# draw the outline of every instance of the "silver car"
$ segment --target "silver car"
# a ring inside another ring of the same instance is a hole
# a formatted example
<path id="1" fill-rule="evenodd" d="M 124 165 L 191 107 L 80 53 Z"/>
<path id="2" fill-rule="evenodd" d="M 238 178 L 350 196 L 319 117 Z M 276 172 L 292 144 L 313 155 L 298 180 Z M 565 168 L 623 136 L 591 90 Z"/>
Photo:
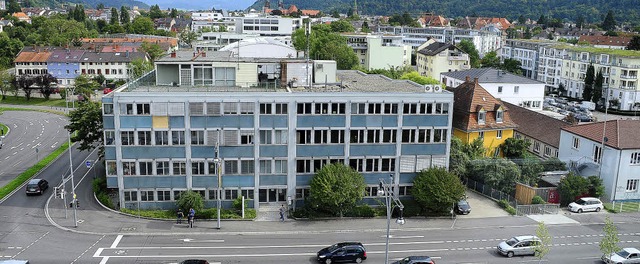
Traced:
<path id="1" fill-rule="evenodd" d="M 535 255 L 535 247 L 541 243 L 541 240 L 536 236 L 529 235 L 525 236 L 517 236 L 510 239 L 506 241 L 502 242 L 498 245 L 497 250 L 500 254 L 506 256 L 510 258 L 516 255 Z"/>
<path id="2" fill-rule="evenodd" d="M 609 264 L 613 264 L 640 263 L 640 250 L 633 248 L 625 248 L 620 251 L 609 255 L 603 255 L 601 259 L 605 263 Z"/>

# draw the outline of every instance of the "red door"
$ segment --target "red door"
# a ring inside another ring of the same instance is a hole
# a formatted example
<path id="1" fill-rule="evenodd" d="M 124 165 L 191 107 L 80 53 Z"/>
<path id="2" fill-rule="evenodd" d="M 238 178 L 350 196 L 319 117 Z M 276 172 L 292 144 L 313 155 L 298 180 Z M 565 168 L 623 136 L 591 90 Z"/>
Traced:
<path id="1" fill-rule="evenodd" d="M 560 199 L 559 194 L 557 189 L 550 189 L 548 193 L 548 200 L 547 198 L 548 203 L 552 203 L 556 204 L 559 203 Z"/>

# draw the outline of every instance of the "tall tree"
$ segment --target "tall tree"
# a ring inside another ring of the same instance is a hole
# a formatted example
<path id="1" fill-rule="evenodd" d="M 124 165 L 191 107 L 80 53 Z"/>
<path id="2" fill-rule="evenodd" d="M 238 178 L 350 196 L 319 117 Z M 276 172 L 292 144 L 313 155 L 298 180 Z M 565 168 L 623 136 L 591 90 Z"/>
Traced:
<path id="1" fill-rule="evenodd" d="M 602 69 L 596 75 L 593 87 L 593 91 L 592 102 L 597 103 L 603 96 L 603 87 L 604 79 Z"/>
<path id="2" fill-rule="evenodd" d="M 541 15 L 537 21 L 537 24 L 542 27 L 545 28 L 546 28 L 546 26 L 548 22 L 548 20 L 546 16 L 545 15 Z"/>
<path id="3" fill-rule="evenodd" d="M 536 245 L 535 246 L 534 251 L 535 249 L 535 257 L 539 259 L 539 263 L 542 263 L 542 259 L 547 255 L 550 250 L 551 246 L 552 238 L 550 235 L 548 230 L 544 222 L 540 222 L 537 229 L 536 230 L 536 236 L 540 239 L 540 243 Z"/>
<path id="4" fill-rule="evenodd" d="M 565 177 L 561 179 L 558 185 L 558 191 L 560 195 L 561 201 L 561 205 L 565 206 L 574 201 L 576 197 L 581 196 L 588 193 L 590 184 L 589 180 L 581 176 L 570 173 L 570 174 Z"/>
<path id="5" fill-rule="evenodd" d="M 330 26 L 332 31 L 335 32 L 354 32 L 355 30 L 353 26 L 349 21 L 343 19 L 341 20 L 331 22 Z"/>
<path id="6" fill-rule="evenodd" d="M 518 59 L 505 58 L 500 68 L 507 71 L 517 75 L 521 75 L 522 73 L 521 63 Z"/>
<path id="7" fill-rule="evenodd" d="M 161 18 L 165 17 L 164 13 L 162 11 L 159 6 L 159 5 L 155 4 L 157 5 L 153 5 L 150 7 L 149 16 L 152 19 Z"/>
<path id="8" fill-rule="evenodd" d="M 357 65 L 358 65 L 358 58 L 352 48 L 347 45 L 346 38 L 332 31 L 330 26 L 325 24 L 313 25 L 309 39 L 309 44 L 310 58 L 321 60 L 336 60 L 338 69 L 350 69 Z M 295 31 L 292 36 L 294 47 L 298 50 L 306 50 L 307 46 L 307 36 L 303 27 Z"/>
<path id="9" fill-rule="evenodd" d="M 464 197 L 465 187 L 457 176 L 445 170 L 444 168 L 435 167 L 426 170 L 422 170 L 414 179 L 412 191 L 413 198 L 424 208 L 426 212 L 431 214 L 440 215 L 448 213 L 452 210 L 455 203 Z"/>
<path id="10" fill-rule="evenodd" d="M 121 6 L 120 11 L 120 23 L 124 25 L 125 24 L 129 24 L 130 22 L 130 14 L 129 16 L 128 8 L 124 6 Z"/>
<path id="11" fill-rule="evenodd" d="M 17 0 L 9 0 L 8 4 L 7 9 L 8 14 L 12 14 L 17 12 L 21 12 L 21 7 Z"/>
<path id="12" fill-rule="evenodd" d="M 73 19 L 79 22 L 84 22 L 86 18 L 85 10 L 84 9 L 83 5 L 76 5 L 74 9 L 73 15 Z"/>
<path id="13" fill-rule="evenodd" d="M 615 30 L 616 26 L 616 21 L 614 17 L 613 11 L 609 10 L 601 25 L 602 29 L 607 31 L 611 30 Z"/>
<path id="14" fill-rule="evenodd" d="M 617 227 L 615 225 L 608 216 L 605 219 L 605 224 L 603 228 L 604 235 L 600 241 L 599 246 L 601 251 L 605 256 L 609 256 L 613 253 L 617 252 L 621 249 L 618 244 L 620 241 L 618 237 Z"/>
<path id="15" fill-rule="evenodd" d="M 578 29 L 582 29 L 585 23 L 585 19 L 583 15 L 581 13 L 576 19 L 576 26 Z"/>
<path id="16" fill-rule="evenodd" d="M 192 43 L 198 38 L 198 33 L 190 30 L 189 29 L 185 29 L 179 34 L 179 38 L 181 42 L 190 47 L 191 47 Z"/>
<path id="17" fill-rule="evenodd" d="M 500 58 L 497 56 L 497 52 L 496 51 L 492 51 L 485 54 L 485 55 L 481 60 L 481 66 L 484 68 L 500 68 L 501 64 L 500 62 Z"/>
<path id="18" fill-rule="evenodd" d="M 96 7 L 97 10 L 101 10 L 105 9 L 105 5 L 102 3 L 98 3 Z"/>
<path id="19" fill-rule="evenodd" d="M 152 20 L 148 17 L 139 16 L 135 18 L 131 24 L 131 33 L 138 34 L 142 34 L 149 35 L 153 34 L 154 30 L 154 24 Z"/>
<path id="20" fill-rule="evenodd" d="M 469 55 L 470 63 L 471 67 L 474 68 L 479 68 L 480 66 L 480 58 L 477 50 L 474 44 L 470 40 L 464 39 L 458 43 L 457 47 Z"/>
<path id="21" fill-rule="evenodd" d="M 146 60 L 139 58 L 138 59 L 134 59 L 129 65 L 130 73 L 130 78 L 134 80 L 142 76 L 153 69 L 153 64 L 150 62 Z"/>
<path id="22" fill-rule="evenodd" d="M 6 94 L 12 89 L 13 85 L 11 84 L 12 80 L 12 75 L 5 70 L 7 69 L 4 69 L 0 68 L 0 92 L 2 96 L 2 100 L 6 99 Z"/>
<path id="23" fill-rule="evenodd" d="M 640 50 L 640 36 L 635 35 L 637 36 L 633 36 L 627 47 L 627 50 Z"/>
<path id="24" fill-rule="evenodd" d="M 165 54 L 165 52 L 159 45 L 155 43 L 144 42 L 141 46 L 141 50 L 145 51 L 149 56 L 152 62 L 161 57 Z"/>
<path id="25" fill-rule="evenodd" d="M 111 25 L 115 25 L 119 24 L 119 19 L 118 10 L 114 7 L 112 7 L 111 10 L 111 15 L 109 23 Z"/>
<path id="26" fill-rule="evenodd" d="M 526 17 L 525 19 L 524 15 L 520 15 L 517 20 L 519 25 L 524 25 L 526 22 Z"/>
<path id="27" fill-rule="evenodd" d="M 312 206 L 326 212 L 330 212 L 342 216 L 348 210 L 361 200 L 364 195 L 366 185 L 363 176 L 354 169 L 342 163 L 332 163 L 324 166 L 318 170 L 311 180 L 310 189 L 309 201 Z"/>
<path id="28" fill-rule="evenodd" d="M 75 85 L 74 83 L 75 89 L 75 94 L 83 96 L 83 98 L 88 99 L 90 99 L 92 94 L 93 94 L 95 89 L 99 86 L 94 80 L 89 78 L 85 75 L 80 75 L 75 78 Z"/>
<path id="29" fill-rule="evenodd" d="M 505 157 L 511 159 L 519 159 L 524 158 L 531 144 L 523 139 L 509 138 L 504 141 L 504 143 L 500 145 L 500 149 L 501 149 Z"/>
<path id="30" fill-rule="evenodd" d="M 371 32 L 371 28 L 370 30 L 369 25 L 367 21 L 364 21 L 362 24 L 361 30 L 363 33 L 367 33 Z"/>
<path id="31" fill-rule="evenodd" d="M 178 17 L 178 13 L 177 9 L 173 8 L 172 8 L 170 12 L 169 17 L 174 18 Z"/>
<path id="32" fill-rule="evenodd" d="M 54 86 L 57 82 L 57 78 L 54 77 L 50 74 L 43 74 L 45 75 L 41 75 L 37 76 L 35 81 L 38 86 L 39 86 L 40 90 L 40 92 L 47 101 L 50 97 L 50 95 L 54 93 Z"/>
<path id="33" fill-rule="evenodd" d="M 489 159 L 479 159 L 471 161 L 467 173 L 468 177 L 488 185 L 503 192 L 508 193 L 515 191 L 515 184 L 517 180 L 521 178 L 521 171 L 517 164 L 510 160 L 497 158 L 493 158 Z"/>
<path id="34" fill-rule="evenodd" d="M 582 99 L 586 101 L 591 101 L 593 97 L 593 87 L 595 76 L 595 72 L 594 65 L 590 64 L 587 69 L 586 74 L 584 80 L 584 87 L 582 95 Z"/>
<path id="35" fill-rule="evenodd" d="M 102 113 L 100 102 L 87 101 L 80 103 L 76 109 L 69 112 L 69 124 L 64 128 L 71 132 L 72 137 L 71 140 L 80 143 L 79 150 L 92 150 L 98 147 L 99 149 L 99 156 L 103 156 L 104 151 L 103 140 L 104 134 L 103 130 Z"/>
<path id="36" fill-rule="evenodd" d="M 26 100 L 30 100 L 33 89 L 30 87 L 35 83 L 35 79 L 33 77 L 26 75 L 20 75 L 16 80 L 16 86 L 23 90 Z"/>

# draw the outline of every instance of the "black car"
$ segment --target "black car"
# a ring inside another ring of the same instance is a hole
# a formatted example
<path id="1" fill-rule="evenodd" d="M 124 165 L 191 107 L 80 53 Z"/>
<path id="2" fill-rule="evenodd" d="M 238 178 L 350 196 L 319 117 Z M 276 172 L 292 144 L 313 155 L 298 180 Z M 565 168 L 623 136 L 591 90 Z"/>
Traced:
<path id="1" fill-rule="evenodd" d="M 469 204 L 466 200 L 461 200 L 457 202 L 455 206 L 455 210 L 457 214 L 468 214 L 471 212 L 471 208 Z"/>
<path id="2" fill-rule="evenodd" d="M 26 193 L 27 195 L 34 194 L 42 194 L 48 187 L 48 183 L 46 180 L 42 179 L 31 179 L 26 186 Z"/>
<path id="3" fill-rule="evenodd" d="M 182 264 L 208 264 L 210 263 L 206 260 L 192 259 L 188 259 L 190 260 L 185 260 L 179 263 Z"/>
<path id="4" fill-rule="evenodd" d="M 434 262 L 429 256 L 408 256 L 410 257 L 406 257 L 401 260 L 391 263 L 393 264 L 435 264 L 435 260 Z"/>
<path id="5" fill-rule="evenodd" d="M 353 262 L 360 263 L 367 258 L 366 251 L 363 245 L 359 242 L 344 242 L 342 243 L 338 243 L 326 248 L 324 248 L 317 253 L 317 260 L 322 263 L 326 263 L 349 262 Z"/>

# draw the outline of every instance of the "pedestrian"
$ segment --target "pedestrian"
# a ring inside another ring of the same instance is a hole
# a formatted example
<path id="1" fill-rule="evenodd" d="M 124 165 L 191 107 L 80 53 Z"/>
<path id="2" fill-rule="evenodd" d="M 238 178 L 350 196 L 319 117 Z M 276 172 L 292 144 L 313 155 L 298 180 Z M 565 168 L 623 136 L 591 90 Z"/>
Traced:
<path id="1" fill-rule="evenodd" d="M 195 216 L 195 210 L 192 208 L 190 208 L 188 216 L 188 221 L 190 229 L 191 228 L 193 228 L 193 224 Z"/>
<path id="2" fill-rule="evenodd" d="M 285 209 L 283 204 L 279 210 L 280 217 L 280 221 L 284 222 L 285 220 Z"/>
<path id="3" fill-rule="evenodd" d="M 184 216 L 184 214 L 181 208 L 180 207 L 177 211 L 177 222 L 175 223 L 180 224 L 182 223 L 182 219 Z"/>

